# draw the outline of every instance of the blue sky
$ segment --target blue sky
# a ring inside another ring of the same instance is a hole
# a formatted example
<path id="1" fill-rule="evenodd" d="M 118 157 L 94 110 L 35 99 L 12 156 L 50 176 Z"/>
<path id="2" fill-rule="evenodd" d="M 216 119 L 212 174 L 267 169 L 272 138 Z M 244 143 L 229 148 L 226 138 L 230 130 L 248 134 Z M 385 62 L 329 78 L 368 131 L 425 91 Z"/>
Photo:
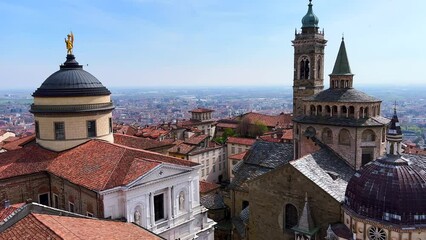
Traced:
<path id="1" fill-rule="evenodd" d="M 308 0 L 99 0 L 46 0 L 42 1 L 24 0 L 6 1 L 0 0 L 0 20 L 2 24 L 0 42 L 0 83 L 3 87 L 35 89 L 64 62 L 66 54 L 64 39 L 71 29 L 75 34 L 74 53 L 79 63 L 108 87 L 181 86 L 211 86 L 292 85 L 293 51 L 291 44 L 295 29 L 301 27 L 301 19 L 307 11 Z M 331 73 L 343 32 L 352 70 L 355 75 L 355 85 L 386 84 L 425 84 L 426 54 L 425 1 L 415 0 L 406 1 L 396 0 L 313 0 L 314 12 L 320 19 L 319 26 L 325 29 L 325 38 L 329 41 L 326 49 L 325 74 Z M 328 75 L 324 80 L 328 86 Z"/>

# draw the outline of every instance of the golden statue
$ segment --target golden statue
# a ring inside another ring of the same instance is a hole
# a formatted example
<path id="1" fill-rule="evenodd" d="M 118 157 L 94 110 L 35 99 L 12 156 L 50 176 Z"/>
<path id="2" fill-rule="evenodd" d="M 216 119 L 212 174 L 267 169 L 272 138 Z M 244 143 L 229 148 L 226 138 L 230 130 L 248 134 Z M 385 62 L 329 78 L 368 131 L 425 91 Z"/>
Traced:
<path id="1" fill-rule="evenodd" d="M 65 39 L 66 46 L 67 50 L 67 54 L 70 54 L 68 55 L 72 54 L 73 45 L 74 39 L 73 33 L 71 31 L 70 34 L 67 35 L 67 39 Z"/>

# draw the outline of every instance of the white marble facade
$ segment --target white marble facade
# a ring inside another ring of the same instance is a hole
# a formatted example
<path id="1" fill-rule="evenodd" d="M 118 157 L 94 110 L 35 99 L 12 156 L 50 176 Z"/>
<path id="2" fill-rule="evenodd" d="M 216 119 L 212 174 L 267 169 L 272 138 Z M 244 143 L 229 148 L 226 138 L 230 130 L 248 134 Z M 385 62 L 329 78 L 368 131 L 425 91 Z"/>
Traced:
<path id="1" fill-rule="evenodd" d="M 162 163 L 125 187 L 107 190 L 102 192 L 105 209 L 104 208 L 105 217 L 111 217 L 112 219 L 125 218 L 129 222 L 134 222 L 147 229 L 167 239 L 199 239 L 214 240 L 214 228 L 215 222 L 207 217 L 207 209 L 200 205 L 199 188 L 199 171 L 201 166 L 189 167 Z"/>

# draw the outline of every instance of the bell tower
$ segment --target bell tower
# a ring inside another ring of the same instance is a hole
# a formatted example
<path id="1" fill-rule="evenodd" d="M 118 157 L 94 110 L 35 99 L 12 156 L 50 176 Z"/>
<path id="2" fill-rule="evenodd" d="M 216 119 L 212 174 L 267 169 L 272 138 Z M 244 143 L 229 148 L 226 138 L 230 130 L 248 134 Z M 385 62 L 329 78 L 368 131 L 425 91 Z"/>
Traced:
<path id="1" fill-rule="evenodd" d="M 313 12 L 311 0 L 309 0 L 308 11 L 302 19 L 302 27 L 300 32 L 295 31 L 295 38 L 292 42 L 294 47 L 294 69 L 293 92 L 293 116 L 296 117 L 303 115 L 304 111 L 302 101 L 303 98 L 311 96 L 323 90 L 324 70 L 323 72 L 324 60 L 324 49 L 327 42 L 324 38 L 324 31 L 319 31 L 318 23 L 319 19 Z"/>

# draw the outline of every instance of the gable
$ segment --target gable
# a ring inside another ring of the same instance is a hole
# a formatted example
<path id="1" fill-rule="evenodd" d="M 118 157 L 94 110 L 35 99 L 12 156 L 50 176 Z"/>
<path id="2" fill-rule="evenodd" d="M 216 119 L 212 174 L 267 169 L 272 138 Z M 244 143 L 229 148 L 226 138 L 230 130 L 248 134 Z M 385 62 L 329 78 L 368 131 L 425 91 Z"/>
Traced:
<path id="1" fill-rule="evenodd" d="M 127 187 L 131 188 L 142 184 L 153 182 L 160 180 L 165 180 L 163 179 L 174 177 L 172 176 L 182 175 L 190 172 L 194 169 L 188 167 L 184 167 L 168 165 L 163 163 L 153 169 L 127 185 Z"/>

